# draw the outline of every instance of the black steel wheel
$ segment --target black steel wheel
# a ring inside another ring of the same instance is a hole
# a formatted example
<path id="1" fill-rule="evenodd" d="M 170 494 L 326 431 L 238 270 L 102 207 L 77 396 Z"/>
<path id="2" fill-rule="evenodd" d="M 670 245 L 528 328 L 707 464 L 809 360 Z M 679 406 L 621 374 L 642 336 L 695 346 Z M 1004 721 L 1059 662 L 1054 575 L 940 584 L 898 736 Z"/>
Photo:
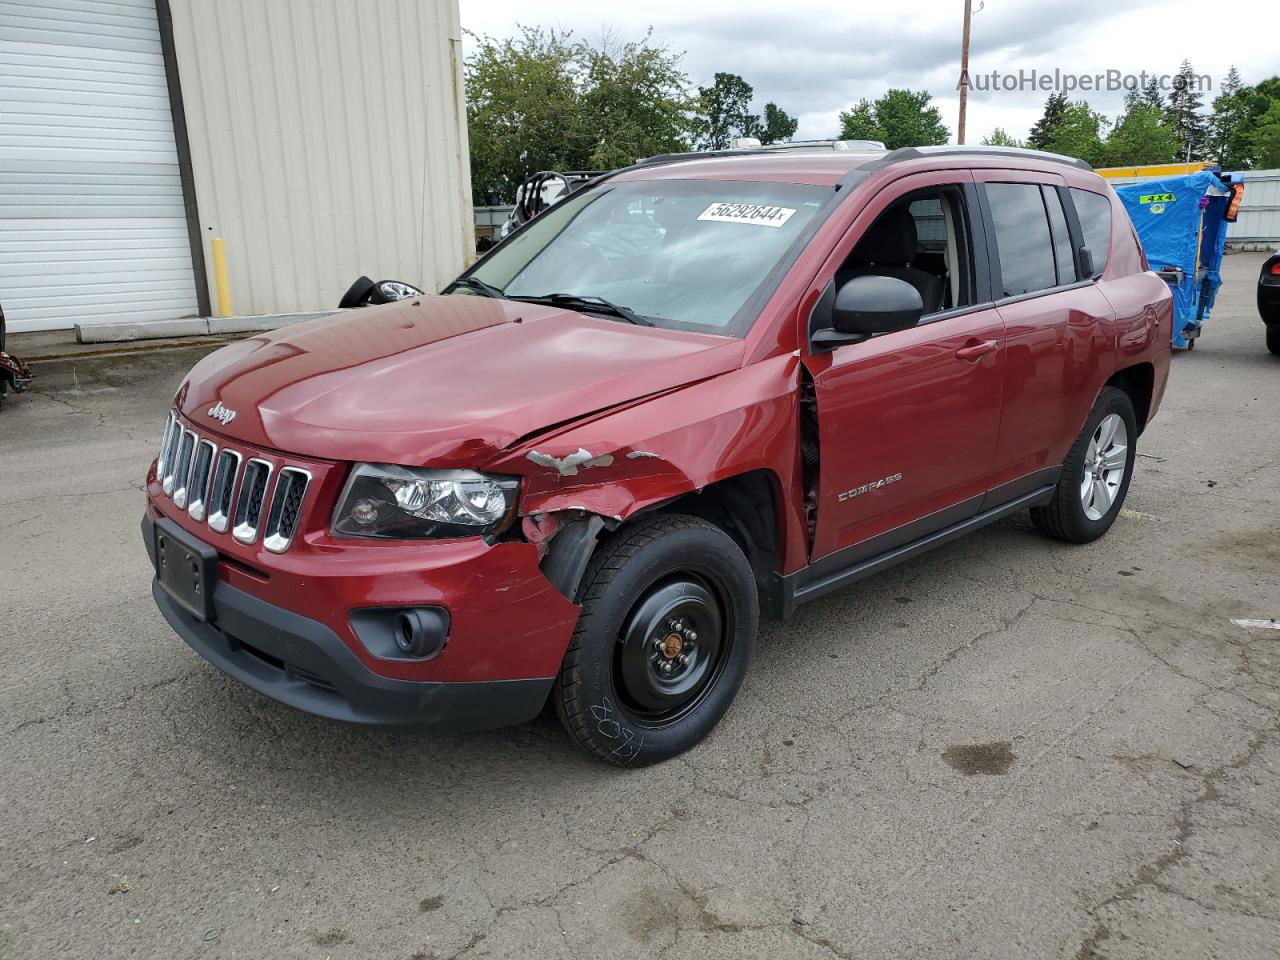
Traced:
<path id="1" fill-rule="evenodd" d="M 716 590 L 695 575 L 679 575 L 651 587 L 633 607 L 615 651 L 614 684 L 621 700 L 638 723 L 648 726 L 661 726 L 677 721 L 696 706 L 724 665 L 731 634 L 726 632 L 726 620 L 732 621 L 732 612 L 726 612 Z"/>
<path id="2" fill-rule="evenodd" d="M 614 764 L 638 766 L 661 761 L 691 748 L 711 731 L 732 702 L 749 663 L 758 624 L 758 603 L 754 574 L 738 545 L 718 527 L 695 517 L 668 515 L 645 519 L 623 528 L 597 548 L 580 587 L 582 611 L 551 698 L 565 729 L 592 755 Z"/>

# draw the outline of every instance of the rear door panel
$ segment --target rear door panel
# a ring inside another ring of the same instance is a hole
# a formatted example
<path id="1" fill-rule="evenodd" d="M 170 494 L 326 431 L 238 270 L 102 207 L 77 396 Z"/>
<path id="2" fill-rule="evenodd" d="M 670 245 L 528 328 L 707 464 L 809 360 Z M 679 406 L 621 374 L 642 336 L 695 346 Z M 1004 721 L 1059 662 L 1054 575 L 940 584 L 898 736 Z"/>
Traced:
<path id="1" fill-rule="evenodd" d="M 1002 487 L 1031 474 L 1058 466 L 1063 461 L 1090 410 L 1099 388 L 1114 367 L 1114 315 L 1109 302 L 1091 281 L 1074 281 L 1075 262 L 1064 263 L 1058 250 L 1059 271 L 1070 270 L 1055 287 L 1004 300 L 1005 289 L 993 288 L 992 293 L 1006 329 L 1006 370 L 1002 400 L 1003 411 L 994 461 L 996 471 L 992 487 Z M 1047 201 L 1053 204 L 1066 180 L 1053 174 L 1011 170 L 979 170 L 974 175 L 983 197 L 993 284 L 1000 281 L 999 240 L 987 201 L 987 185 L 1000 182 L 1048 187 Z M 1060 224 L 1054 222 L 1055 238 Z"/>

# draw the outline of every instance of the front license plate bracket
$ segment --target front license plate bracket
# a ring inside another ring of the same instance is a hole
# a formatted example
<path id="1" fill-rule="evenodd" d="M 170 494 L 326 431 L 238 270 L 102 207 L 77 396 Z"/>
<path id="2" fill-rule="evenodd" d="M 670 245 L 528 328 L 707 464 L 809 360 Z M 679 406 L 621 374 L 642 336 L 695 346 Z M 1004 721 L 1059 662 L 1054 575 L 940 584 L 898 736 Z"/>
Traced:
<path id="1" fill-rule="evenodd" d="M 214 619 L 213 594 L 217 581 L 217 550 L 193 538 L 167 519 L 161 518 L 156 521 L 154 530 L 156 574 L 161 586 L 172 599 L 187 611 L 201 620 L 210 621 Z"/>

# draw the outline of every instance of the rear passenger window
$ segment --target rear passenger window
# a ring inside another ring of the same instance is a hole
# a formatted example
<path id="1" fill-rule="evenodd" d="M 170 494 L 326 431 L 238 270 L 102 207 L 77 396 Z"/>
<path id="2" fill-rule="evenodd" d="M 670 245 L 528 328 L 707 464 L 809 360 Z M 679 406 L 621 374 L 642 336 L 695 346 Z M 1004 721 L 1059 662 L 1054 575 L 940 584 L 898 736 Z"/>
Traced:
<path id="1" fill-rule="evenodd" d="M 1057 281 L 1052 237 L 1039 185 L 1019 183 L 987 183 L 986 188 L 995 230 L 1003 297 L 1016 296 L 1054 287 Z"/>
<path id="2" fill-rule="evenodd" d="M 1071 194 L 1081 226 L 1085 247 L 1090 253 L 1093 269 L 1092 274 L 1096 277 L 1103 272 L 1109 253 L 1111 230 L 1111 204 L 1108 197 L 1078 188 L 1071 188 Z"/>
<path id="3" fill-rule="evenodd" d="M 1076 267 L 1068 225 L 1059 191 L 1052 186 L 1043 186 L 1042 190 L 1052 232 L 1054 253 L 1057 269 L 1057 279 L 1059 284 L 1075 283 L 1077 276 Z"/>

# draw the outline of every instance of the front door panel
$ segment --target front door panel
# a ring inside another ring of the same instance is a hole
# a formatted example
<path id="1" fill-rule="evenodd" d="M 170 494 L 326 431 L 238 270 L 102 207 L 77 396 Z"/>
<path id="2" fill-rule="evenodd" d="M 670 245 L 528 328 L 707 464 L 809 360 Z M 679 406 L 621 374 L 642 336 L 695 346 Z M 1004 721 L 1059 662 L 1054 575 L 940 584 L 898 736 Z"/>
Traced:
<path id="1" fill-rule="evenodd" d="M 1003 390 L 1004 330 L 1001 316 L 989 307 L 835 349 L 828 364 L 814 372 L 820 445 L 814 560 L 917 520 L 924 521 L 911 529 L 912 539 L 976 513 L 993 472 Z"/>

